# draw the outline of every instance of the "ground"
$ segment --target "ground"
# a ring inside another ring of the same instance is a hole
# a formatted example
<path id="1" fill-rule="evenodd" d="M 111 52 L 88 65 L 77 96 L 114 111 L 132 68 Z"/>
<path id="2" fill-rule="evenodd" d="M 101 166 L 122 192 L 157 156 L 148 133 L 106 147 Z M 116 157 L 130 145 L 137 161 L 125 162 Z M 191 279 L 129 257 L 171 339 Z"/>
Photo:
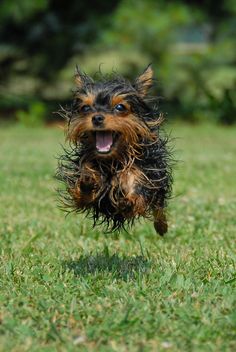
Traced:
<path id="1" fill-rule="evenodd" d="M 92 230 L 90 221 L 75 215 L 65 217 L 58 207 L 55 189 L 58 185 L 53 176 L 56 165 L 56 157 L 61 151 L 60 144 L 63 140 L 63 132 L 58 128 L 27 129 L 19 126 L 0 127 L 0 182 L 1 192 L 0 215 L 1 219 L 0 230 L 0 351 L 7 351 L 215 351 L 236 351 L 236 253 L 235 249 L 236 201 L 235 177 L 236 173 L 236 128 L 226 128 L 209 125 L 191 126 L 170 124 L 174 139 L 176 158 L 181 160 L 175 168 L 174 196 L 169 206 L 170 232 L 163 238 L 156 235 L 151 223 L 144 221 L 137 224 L 129 234 L 123 233 L 119 236 L 104 234 L 101 227 Z"/>

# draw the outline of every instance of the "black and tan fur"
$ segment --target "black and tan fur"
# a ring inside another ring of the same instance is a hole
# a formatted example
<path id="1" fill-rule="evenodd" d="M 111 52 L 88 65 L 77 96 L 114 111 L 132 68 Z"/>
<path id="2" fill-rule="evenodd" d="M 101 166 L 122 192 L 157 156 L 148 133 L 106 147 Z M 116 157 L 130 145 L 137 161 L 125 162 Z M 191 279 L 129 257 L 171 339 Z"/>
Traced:
<path id="1" fill-rule="evenodd" d="M 122 77 L 117 76 L 107 79 L 101 77 L 100 81 L 95 81 L 78 69 L 76 75 L 76 88 L 71 108 L 61 111 L 68 121 L 66 138 L 69 142 L 70 147 L 59 160 L 57 177 L 66 184 L 66 188 L 62 193 L 63 204 L 68 208 L 77 212 L 84 212 L 92 217 L 95 224 L 104 223 L 109 231 L 119 230 L 132 223 L 137 218 L 141 217 L 153 218 L 156 231 L 162 236 L 167 230 L 167 222 L 165 214 L 167 200 L 170 196 L 172 183 L 170 154 L 167 147 L 168 139 L 161 136 L 160 131 L 160 126 L 163 120 L 155 105 L 148 97 L 148 91 L 153 82 L 153 69 L 149 66 L 132 84 Z"/>

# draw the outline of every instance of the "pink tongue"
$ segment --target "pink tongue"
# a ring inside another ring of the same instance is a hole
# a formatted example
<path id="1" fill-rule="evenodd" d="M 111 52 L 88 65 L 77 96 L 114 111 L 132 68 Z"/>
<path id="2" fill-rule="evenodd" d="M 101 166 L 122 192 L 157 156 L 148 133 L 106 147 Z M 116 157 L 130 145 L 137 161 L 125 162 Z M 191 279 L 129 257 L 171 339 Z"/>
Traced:
<path id="1" fill-rule="evenodd" d="M 106 132 L 102 131 L 100 132 L 96 132 L 96 147 L 99 152 L 108 152 L 111 148 L 113 142 L 112 133 L 110 132 Z"/>

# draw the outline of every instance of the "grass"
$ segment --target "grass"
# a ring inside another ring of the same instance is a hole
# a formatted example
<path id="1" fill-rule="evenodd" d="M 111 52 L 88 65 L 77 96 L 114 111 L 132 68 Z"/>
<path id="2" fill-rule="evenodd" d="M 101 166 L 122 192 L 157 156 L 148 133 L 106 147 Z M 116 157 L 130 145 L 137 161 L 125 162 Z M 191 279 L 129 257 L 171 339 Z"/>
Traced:
<path id="1" fill-rule="evenodd" d="M 176 140 L 177 157 L 183 161 L 178 164 L 175 173 L 174 199 L 170 203 L 170 230 L 168 235 L 162 239 L 155 234 L 151 223 L 144 221 L 136 225 L 130 234 L 123 233 L 119 236 L 103 234 L 101 227 L 91 230 L 91 223 L 82 217 L 73 215 L 66 218 L 57 207 L 55 189 L 57 185 L 53 177 L 56 164 L 54 156 L 62 151 L 59 143 L 63 141 L 63 132 L 55 129 L 27 129 L 15 126 L 0 129 L 0 177 L 1 193 L 0 216 L 0 351 L 7 351 L 222 351 L 236 351 L 236 253 L 235 249 L 236 201 L 235 177 L 236 173 L 236 128 L 221 128 L 213 126 L 196 126 L 172 125 L 173 135 L 181 138 Z"/>

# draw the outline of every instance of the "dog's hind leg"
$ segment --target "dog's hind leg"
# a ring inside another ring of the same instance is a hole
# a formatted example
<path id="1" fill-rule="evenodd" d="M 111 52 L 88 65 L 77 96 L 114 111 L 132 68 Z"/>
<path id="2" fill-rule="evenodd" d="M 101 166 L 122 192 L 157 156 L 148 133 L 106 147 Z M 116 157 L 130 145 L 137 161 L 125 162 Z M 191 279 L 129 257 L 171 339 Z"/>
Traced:
<path id="1" fill-rule="evenodd" d="M 157 233 L 161 236 L 163 236 L 168 230 L 168 226 L 166 216 L 163 208 L 158 208 L 153 211 L 154 220 L 154 227 Z"/>

